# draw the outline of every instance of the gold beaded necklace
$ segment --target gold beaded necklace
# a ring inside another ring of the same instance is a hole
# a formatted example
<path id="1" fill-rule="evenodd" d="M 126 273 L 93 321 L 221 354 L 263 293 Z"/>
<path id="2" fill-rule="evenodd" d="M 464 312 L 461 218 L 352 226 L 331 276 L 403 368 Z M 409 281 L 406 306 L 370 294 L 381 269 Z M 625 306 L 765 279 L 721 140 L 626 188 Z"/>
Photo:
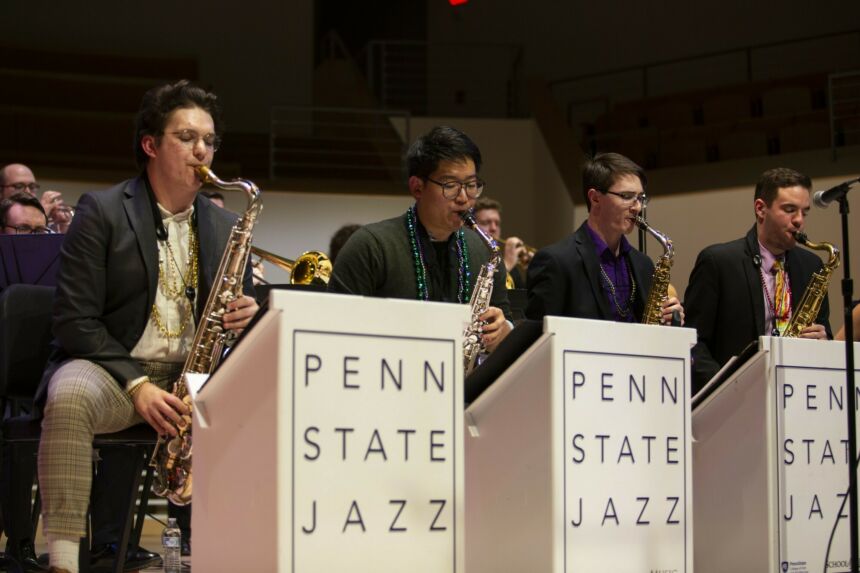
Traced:
<path id="1" fill-rule="evenodd" d="M 189 259 L 184 279 L 178 265 L 169 239 L 164 241 L 168 256 L 164 258 L 164 266 L 159 260 L 158 273 L 158 283 L 166 298 L 181 302 L 186 301 L 186 312 L 182 314 L 180 325 L 176 330 L 171 331 L 161 316 L 156 304 L 152 305 L 151 317 L 159 333 L 166 339 L 178 339 L 189 324 L 193 314 L 192 301 L 186 298 L 185 294 L 188 287 L 196 288 L 199 274 L 199 247 L 194 230 L 194 226 L 190 221 L 188 226 L 189 240 Z"/>

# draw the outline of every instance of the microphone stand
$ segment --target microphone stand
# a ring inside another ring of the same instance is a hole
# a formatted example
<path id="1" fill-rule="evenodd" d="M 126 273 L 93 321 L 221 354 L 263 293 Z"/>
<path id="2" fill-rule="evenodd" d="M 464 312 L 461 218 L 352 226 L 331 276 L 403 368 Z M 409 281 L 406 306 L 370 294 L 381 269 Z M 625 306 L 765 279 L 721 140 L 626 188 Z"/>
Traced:
<path id="1" fill-rule="evenodd" d="M 857 468 L 855 464 L 857 455 L 855 380 L 854 361 L 854 338 L 852 312 L 853 292 L 853 282 L 850 272 L 850 256 L 848 230 L 848 220 L 849 206 L 846 194 L 839 198 L 842 229 L 843 263 L 843 270 L 842 289 L 844 309 L 845 354 L 847 404 L 848 446 L 851 453 L 850 461 L 848 465 L 849 477 L 849 510 L 851 571 L 858 572 L 858 557 L 860 557 L 860 542 L 858 538 L 858 491 Z"/>

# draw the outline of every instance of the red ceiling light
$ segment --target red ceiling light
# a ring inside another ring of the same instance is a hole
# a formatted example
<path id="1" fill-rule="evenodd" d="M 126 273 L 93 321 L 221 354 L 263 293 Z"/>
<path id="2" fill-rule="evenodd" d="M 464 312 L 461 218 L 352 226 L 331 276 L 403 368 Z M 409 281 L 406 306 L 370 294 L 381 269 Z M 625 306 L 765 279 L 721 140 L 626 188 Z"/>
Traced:
<path id="1" fill-rule="evenodd" d="M 449 4 L 452 6 L 456 6 L 460 5 L 465 4 L 469 1 L 467 0 L 449 0 Z"/>

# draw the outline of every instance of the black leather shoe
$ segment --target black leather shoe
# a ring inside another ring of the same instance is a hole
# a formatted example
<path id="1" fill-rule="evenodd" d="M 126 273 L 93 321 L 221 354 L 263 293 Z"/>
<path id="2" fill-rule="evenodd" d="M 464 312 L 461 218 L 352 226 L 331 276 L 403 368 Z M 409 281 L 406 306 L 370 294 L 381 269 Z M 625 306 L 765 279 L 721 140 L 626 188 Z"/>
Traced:
<path id="1" fill-rule="evenodd" d="M 92 573 L 108 572 L 113 570 L 113 566 L 117 553 L 117 544 L 113 543 L 92 548 L 90 565 Z M 123 570 L 127 572 L 138 571 L 145 568 L 161 566 L 162 560 L 159 554 L 149 551 L 141 547 L 133 554 L 127 554 Z"/>
<path id="2" fill-rule="evenodd" d="M 47 568 L 41 565 L 37 560 L 33 542 L 29 540 L 23 540 L 15 547 L 11 544 L 7 542 L 6 553 L 8 557 L 13 559 L 17 562 L 24 573 L 39 573 L 47 571 Z"/>
<path id="3" fill-rule="evenodd" d="M 190 540 L 183 537 L 181 540 L 181 557 L 187 557 L 191 555 L 191 547 Z"/>

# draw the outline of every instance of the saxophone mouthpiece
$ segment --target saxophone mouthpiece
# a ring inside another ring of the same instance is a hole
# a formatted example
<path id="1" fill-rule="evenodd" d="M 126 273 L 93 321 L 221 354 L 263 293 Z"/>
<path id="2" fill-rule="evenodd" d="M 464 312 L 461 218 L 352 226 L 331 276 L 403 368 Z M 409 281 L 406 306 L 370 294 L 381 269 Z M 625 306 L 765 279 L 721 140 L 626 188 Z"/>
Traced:
<path id="1" fill-rule="evenodd" d="M 460 214 L 461 218 L 470 228 L 474 228 L 477 224 L 476 220 L 474 217 L 474 209 L 470 209 L 465 211 Z"/>
<path id="2" fill-rule="evenodd" d="M 197 175 L 201 182 L 206 183 L 211 182 L 211 178 L 212 172 L 206 165 L 195 166 L 194 168 Z"/>
<path id="3" fill-rule="evenodd" d="M 805 245 L 808 241 L 808 237 L 807 236 L 804 232 L 800 231 L 796 231 L 795 233 L 794 231 L 794 236 L 797 242 L 798 242 Z"/>

